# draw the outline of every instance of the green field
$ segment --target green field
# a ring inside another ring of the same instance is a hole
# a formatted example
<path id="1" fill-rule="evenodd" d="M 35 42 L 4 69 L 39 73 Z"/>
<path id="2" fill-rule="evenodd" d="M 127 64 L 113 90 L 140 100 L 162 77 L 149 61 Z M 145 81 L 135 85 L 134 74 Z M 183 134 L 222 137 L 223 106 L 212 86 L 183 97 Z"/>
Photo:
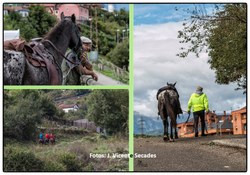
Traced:
<path id="1" fill-rule="evenodd" d="M 103 154 L 113 153 L 126 154 L 128 153 L 128 139 L 119 137 L 107 137 L 96 133 L 84 134 L 64 134 L 57 133 L 56 137 L 57 139 L 55 145 L 46 145 L 38 144 L 38 140 L 31 142 L 19 142 L 13 139 L 5 138 L 4 141 L 4 171 L 128 171 L 128 159 L 124 158 L 116 159 L 108 158 L 91 158 L 90 153 L 94 154 L 98 153 Z"/>

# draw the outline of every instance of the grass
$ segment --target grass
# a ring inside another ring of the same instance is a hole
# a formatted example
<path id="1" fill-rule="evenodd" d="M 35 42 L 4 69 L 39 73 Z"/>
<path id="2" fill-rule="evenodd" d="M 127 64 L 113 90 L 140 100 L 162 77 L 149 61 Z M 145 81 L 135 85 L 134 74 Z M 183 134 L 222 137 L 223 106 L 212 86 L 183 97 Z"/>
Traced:
<path id="1" fill-rule="evenodd" d="M 123 83 L 128 84 L 129 80 L 129 75 L 126 75 L 122 77 L 119 77 L 115 75 L 113 70 L 100 70 L 96 67 L 98 66 L 94 66 L 95 71 L 97 71 L 104 75 L 105 75 L 115 80 L 120 81 Z"/>
<path id="2" fill-rule="evenodd" d="M 98 134 L 87 135 L 83 136 L 79 134 L 66 134 L 62 137 L 57 137 L 57 141 L 55 145 L 40 145 L 36 143 L 32 142 L 18 142 L 12 139 L 5 139 L 5 143 L 4 148 L 11 146 L 20 150 L 24 151 L 28 151 L 32 152 L 35 156 L 37 158 L 45 163 L 44 167 L 44 171 L 71 171 L 74 164 L 74 168 L 78 168 L 77 171 L 128 171 L 128 159 L 93 158 L 90 158 L 90 153 L 99 153 L 103 154 L 112 153 L 128 154 L 128 139 L 124 138 L 109 137 L 105 138 L 102 137 Z M 67 162 L 69 158 L 71 159 L 70 162 Z"/>

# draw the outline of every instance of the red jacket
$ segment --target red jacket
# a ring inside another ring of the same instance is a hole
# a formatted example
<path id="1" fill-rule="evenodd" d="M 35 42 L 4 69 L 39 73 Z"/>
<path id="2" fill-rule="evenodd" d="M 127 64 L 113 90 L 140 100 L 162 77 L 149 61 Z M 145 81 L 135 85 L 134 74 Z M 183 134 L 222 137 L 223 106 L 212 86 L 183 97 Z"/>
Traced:
<path id="1" fill-rule="evenodd" d="M 50 135 L 48 134 L 46 134 L 45 137 L 46 139 L 50 139 Z"/>

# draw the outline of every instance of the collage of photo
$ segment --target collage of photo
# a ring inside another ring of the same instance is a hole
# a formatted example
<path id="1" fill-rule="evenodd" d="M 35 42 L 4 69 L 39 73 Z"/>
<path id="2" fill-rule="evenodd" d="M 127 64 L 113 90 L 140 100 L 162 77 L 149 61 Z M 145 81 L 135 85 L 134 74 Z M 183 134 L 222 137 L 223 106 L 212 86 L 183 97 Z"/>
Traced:
<path id="1" fill-rule="evenodd" d="M 52 3 L 2 3 L 2 70 L 2 155 L 1 172 L 155 172 L 247 172 L 247 23 L 247 3 L 133 3 L 58 3 L 50 1 Z"/>

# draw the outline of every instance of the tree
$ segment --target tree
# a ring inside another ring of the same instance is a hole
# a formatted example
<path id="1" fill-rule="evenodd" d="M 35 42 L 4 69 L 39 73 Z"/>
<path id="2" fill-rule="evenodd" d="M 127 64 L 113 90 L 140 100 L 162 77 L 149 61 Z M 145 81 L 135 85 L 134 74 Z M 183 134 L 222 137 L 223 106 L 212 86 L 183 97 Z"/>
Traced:
<path id="1" fill-rule="evenodd" d="M 26 19 L 28 18 L 24 18 L 20 21 L 19 26 L 20 26 L 19 28 L 21 29 L 20 32 L 21 37 L 28 41 L 33 38 L 38 37 L 37 31 L 33 28 L 32 24 Z"/>
<path id="2" fill-rule="evenodd" d="M 15 138 L 21 140 L 33 140 L 36 136 L 36 126 L 40 123 L 42 118 L 47 118 L 51 119 L 55 115 L 57 114 L 57 110 L 52 102 L 49 97 L 42 95 L 40 91 L 36 90 L 5 90 L 4 97 L 4 135 L 10 137 Z"/>
<path id="3" fill-rule="evenodd" d="M 20 33 L 21 37 L 28 41 L 29 40 L 36 37 L 42 37 L 55 25 L 56 21 L 56 17 L 47 12 L 44 6 L 34 5 L 29 7 L 30 12 L 28 17 L 23 17 L 17 12 L 11 12 L 8 16 L 4 17 L 4 29 L 7 30 L 15 30 L 20 29 Z"/>
<path id="4" fill-rule="evenodd" d="M 7 30 L 15 30 L 20 29 L 20 33 L 21 37 L 27 40 L 31 40 L 30 39 L 38 36 L 37 32 L 33 27 L 31 23 L 30 23 L 26 17 L 22 17 L 18 12 L 10 12 L 10 14 L 8 16 L 4 17 L 4 29 Z"/>
<path id="5" fill-rule="evenodd" d="M 56 17 L 47 12 L 44 6 L 36 5 L 32 6 L 30 6 L 29 9 L 30 10 L 29 13 L 28 20 L 31 24 L 35 30 L 36 30 L 39 37 L 43 37 L 55 24 L 57 20 L 56 21 Z"/>
<path id="6" fill-rule="evenodd" d="M 129 62 L 129 43 L 128 39 L 125 39 L 124 41 L 118 44 L 117 45 L 107 56 L 109 60 L 119 67 L 124 67 L 124 65 L 127 69 L 128 68 Z"/>
<path id="7" fill-rule="evenodd" d="M 191 44 L 188 49 L 181 47 L 182 52 L 177 56 L 183 57 L 187 57 L 190 52 L 195 53 L 197 57 L 199 57 L 199 53 L 204 50 L 209 53 L 210 59 L 208 62 L 210 65 L 211 69 L 215 70 L 216 76 L 216 82 L 219 84 L 228 84 L 234 82 L 238 83 L 238 88 L 236 90 L 242 89 L 244 94 L 246 91 L 246 60 L 247 38 L 247 21 L 246 4 L 227 4 L 223 5 L 215 5 L 216 12 L 211 15 L 206 14 L 203 9 L 197 9 L 192 12 L 191 21 L 190 23 L 186 22 L 183 25 L 184 27 L 182 31 L 179 31 L 179 36 L 177 37 L 182 38 L 181 43 L 189 43 Z"/>
<path id="8" fill-rule="evenodd" d="M 108 12 L 98 8 L 91 8 L 89 13 L 92 18 L 92 38 L 90 38 L 90 21 L 88 21 L 84 22 L 81 26 L 81 34 L 92 39 L 93 45 L 94 46 L 96 46 L 97 39 L 98 37 L 98 53 L 102 55 L 107 55 L 117 44 L 116 38 L 117 32 L 117 30 L 121 31 L 124 29 L 128 29 L 129 20 L 129 16 L 127 11 L 123 9 L 119 10 L 121 11 L 116 11 L 113 13 Z M 96 21 L 97 22 L 97 26 L 98 32 L 96 37 Z M 121 37 L 121 33 L 122 32 L 118 33 L 120 39 Z M 95 12 L 97 12 L 97 15 L 95 15 Z M 128 56 L 127 59 L 128 61 Z"/>
<path id="9" fill-rule="evenodd" d="M 88 97 L 86 101 L 87 107 L 87 118 L 88 118 L 94 122 L 99 126 L 106 129 L 107 133 L 111 134 L 115 134 L 119 133 L 128 134 L 128 91 L 126 90 L 93 90 L 93 91 Z"/>
<path id="10" fill-rule="evenodd" d="M 18 12 L 15 12 L 13 11 L 8 14 L 10 15 L 4 16 L 4 30 L 15 30 L 19 29 L 20 25 L 19 27 L 19 22 L 21 21 L 22 17 Z"/>

